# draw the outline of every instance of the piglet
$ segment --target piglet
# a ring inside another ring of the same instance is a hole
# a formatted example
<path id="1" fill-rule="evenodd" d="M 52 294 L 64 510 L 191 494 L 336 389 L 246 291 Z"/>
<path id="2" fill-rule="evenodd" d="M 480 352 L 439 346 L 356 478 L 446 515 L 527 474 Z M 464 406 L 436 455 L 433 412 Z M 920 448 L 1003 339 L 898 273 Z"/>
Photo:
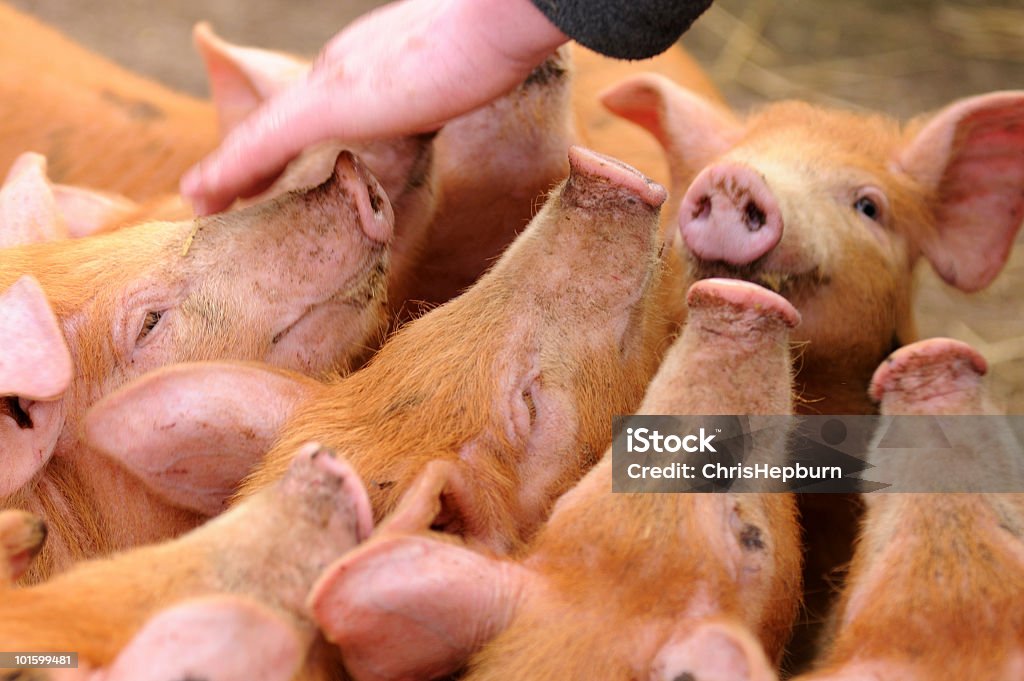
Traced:
<path id="1" fill-rule="evenodd" d="M 200 522 L 195 510 L 171 507 L 149 494 L 130 471 L 81 445 L 80 422 L 90 404 L 135 377 L 166 364 L 188 360 L 217 359 L 262 360 L 278 367 L 317 376 L 345 370 L 382 330 L 388 246 L 392 235 L 392 209 L 375 178 L 347 151 L 339 155 L 332 177 L 321 186 L 232 214 L 177 223 L 148 223 L 98 236 L 0 250 L 0 289 L 27 275 L 36 276 L 52 307 L 70 352 L 73 378 L 65 390 L 41 394 L 31 386 L 10 388 L 0 411 L 0 457 L 6 462 L 0 477 L 0 505 L 28 509 L 47 520 L 52 536 L 32 571 L 36 578 L 80 558 L 178 534 Z M 224 463 L 224 475 L 237 484 L 261 452 L 242 449 Z M 20 363 L 23 380 L 40 381 L 47 373 Z M 43 348 L 20 343 L 11 357 Z M 178 470 L 180 484 L 188 487 L 187 471 Z"/>
<path id="2" fill-rule="evenodd" d="M 918 335 L 912 311 L 912 272 L 922 255 L 946 282 L 968 292 L 984 288 L 1002 269 L 1024 217 L 1024 91 L 996 92 L 961 100 L 904 125 L 883 116 L 832 110 L 795 101 L 775 103 L 742 119 L 718 103 L 657 75 L 633 77 L 602 95 L 606 107 L 651 131 L 665 149 L 672 175 L 673 204 L 665 210 L 675 216 L 676 241 L 687 267 L 680 269 L 684 282 L 713 276 L 751 280 L 782 294 L 799 310 L 804 320 L 793 339 L 803 344 L 796 367 L 797 410 L 813 414 L 870 414 L 877 409 L 867 393 L 872 373 L 883 358 Z M 809 546 L 806 578 L 809 629 L 824 616 L 840 567 L 850 559 L 860 506 L 854 496 L 804 495 L 800 502 Z M 799 644 L 798 663 L 806 661 L 809 645 Z"/>
<path id="3" fill-rule="evenodd" d="M 801 312 L 804 322 L 793 340 L 806 342 L 797 371 L 798 408 L 809 413 L 874 413 L 875 405 L 868 399 L 868 384 L 875 366 L 894 349 L 917 338 L 911 307 L 913 265 L 922 255 L 946 282 L 970 293 L 990 284 L 1005 263 L 1024 216 L 1024 91 L 995 92 L 961 100 L 904 126 L 885 117 L 830 110 L 799 102 L 779 102 L 742 119 L 720 105 L 654 74 L 628 79 L 603 95 L 605 106 L 650 130 L 666 149 L 672 174 L 673 204 L 665 209 L 677 216 L 678 242 L 688 262 L 690 279 L 724 276 L 749 280 L 781 293 Z"/>
<path id="4" fill-rule="evenodd" d="M 1010 681 L 1024 675 L 1024 625 L 1020 606 L 1024 598 L 1024 495 L 1009 493 L 873 493 L 866 496 L 866 512 L 861 536 L 833 624 L 833 639 L 811 673 L 799 678 L 803 681 L 853 681 L 862 679 L 911 681 L 980 678 Z M 931 338 L 898 350 L 877 369 L 872 382 L 872 396 L 880 401 L 882 415 L 931 415 L 939 422 L 944 415 L 979 415 L 995 413 L 981 383 L 987 364 L 974 349 L 958 341 Z M 990 419 L 979 436 L 987 440 L 985 446 L 962 445 L 937 449 L 927 465 L 918 467 L 915 475 L 955 476 L 944 465 L 955 458 L 974 467 L 974 477 L 986 467 L 1003 472 L 1001 478 L 989 480 L 1000 485 L 1020 485 L 1020 446 L 999 419 Z M 902 450 L 876 447 L 870 453 L 869 464 L 897 471 Z"/>
<path id="5" fill-rule="evenodd" d="M 0 646 L 5 650 L 78 652 L 81 666 L 93 669 L 111 667 L 102 679 L 155 678 L 288 679 L 303 666 L 307 651 L 317 636 L 303 602 L 315 578 L 327 565 L 369 535 L 372 529 L 371 508 L 359 477 L 341 457 L 313 442 L 298 449 L 284 478 L 234 508 L 175 541 L 84 563 L 42 584 L 5 591 L 0 602 Z M 272 665 L 273 674 L 248 676 L 239 672 L 261 664 Z"/>
<path id="6" fill-rule="evenodd" d="M 361 371 L 312 391 L 286 418 L 277 417 L 280 437 L 267 439 L 268 455 L 242 486 L 242 498 L 266 486 L 283 474 L 298 444 L 314 438 L 345 455 L 366 481 L 376 517 L 386 515 L 429 463 L 439 462 L 431 482 L 444 490 L 444 511 L 437 525 L 505 552 L 514 552 L 532 535 L 556 499 L 593 465 L 610 438 L 607 422 L 613 414 L 633 411 L 661 353 L 660 314 L 651 295 L 661 274 L 656 222 L 665 191 L 630 168 L 578 147 L 569 153 L 570 175 L 502 259 L 466 293 L 400 329 Z M 98 448 L 122 459 L 138 446 L 179 456 L 216 459 L 231 451 L 227 441 L 234 436 L 238 447 L 249 447 L 238 420 L 254 414 L 253 424 L 274 422 L 273 390 L 263 389 L 259 407 L 247 395 L 269 384 L 252 373 L 241 375 L 237 366 L 222 364 L 165 369 L 108 397 L 90 413 L 86 431 Z M 194 388 L 196 384 L 237 386 L 211 399 Z M 211 447 L 209 432 L 224 433 Z M 152 408 L 135 408 L 143 397 Z"/>
<path id="7" fill-rule="evenodd" d="M 547 191 L 566 177 L 566 148 L 576 139 L 570 108 L 571 62 L 567 48 L 562 48 L 536 69 L 519 87 L 490 104 L 447 123 L 433 139 L 433 168 L 407 189 L 416 205 L 405 211 L 383 177 L 398 216 L 389 296 L 396 321 L 406 321 L 420 313 L 422 304 L 440 305 L 471 285 L 529 223 Z M 198 24 L 194 30 L 194 42 L 204 60 L 222 131 L 229 130 L 268 97 L 274 95 L 308 71 L 308 62 L 284 53 L 234 45 L 216 35 L 208 24 Z M 306 149 L 271 187 L 300 186 L 303 179 L 317 178 L 326 151 L 344 144 L 352 146 L 376 173 L 374 158 L 379 142 L 328 141 Z"/>
<path id="8" fill-rule="evenodd" d="M 372 541 L 345 556 L 325 573 L 310 594 L 310 606 L 327 637 L 341 648 L 347 669 L 359 681 L 442 677 L 469 660 L 466 679 L 754 679 L 771 680 L 799 603 L 799 549 L 794 502 L 791 494 L 613 494 L 611 451 L 579 484 L 559 500 L 549 520 L 518 562 L 500 560 L 435 537 L 407 533 L 431 526 L 438 506 L 436 489 L 417 483 L 394 515 L 381 526 Z M 690 316 L 683 333 L 669 351 L 638 411 L 644 414 L 785 414 L 792 411 L 789 333 L 800 317 L 786 300 L 752 284 L 711 279 L 694 285 L 689 294 Z M 773 429 L 759 447 L 784 457 L 785 437 Z"/>
<path id="9" fill-rule="evenodd" d="M 175 191 L 182 172 L 217 145 L 216 115 L 210 103 L 173 91 L 150 79 L 143 78 L 86 49 L 31 16 L 5 4 L 0 7 L 0 32 L 9 37 L 0 46 L 0 120 L 0 168 L 8 168 L 19 154 L 33 149 L 52 159 L 51 172 L 56 181 L 124 194 L 138 201 Z"/>

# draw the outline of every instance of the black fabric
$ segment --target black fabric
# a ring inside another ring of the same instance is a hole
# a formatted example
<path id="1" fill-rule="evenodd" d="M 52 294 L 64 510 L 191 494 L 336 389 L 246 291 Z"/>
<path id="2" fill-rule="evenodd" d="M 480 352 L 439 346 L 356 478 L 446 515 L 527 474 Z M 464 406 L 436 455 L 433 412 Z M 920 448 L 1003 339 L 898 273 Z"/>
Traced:
<path id="1" fill-rule="evenodd" d="M 712 0 L 531 0 L 564 34 L 582 45 L 607 56 L 624 59 L 641 59 L 651 57 L 668 49 L 711 4 Z"/>

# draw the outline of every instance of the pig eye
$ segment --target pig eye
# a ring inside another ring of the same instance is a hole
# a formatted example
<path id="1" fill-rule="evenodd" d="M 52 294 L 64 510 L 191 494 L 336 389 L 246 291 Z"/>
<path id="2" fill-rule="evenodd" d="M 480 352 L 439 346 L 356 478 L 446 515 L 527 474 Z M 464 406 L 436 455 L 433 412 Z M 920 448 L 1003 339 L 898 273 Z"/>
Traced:
<path id="1" fill-rule="evenodd" d="M 862 215 L 877 223 L 882 223 L 884 218 L 885 208 L 885 199 L 876 191 L 863 191 L 862 191 L 853 203 L 853 208 Z"/>
<path id="2" fill-rule="evenodd" d="M 145 339 L 153 330 L 158 324 L 164 313 L 164 311 L 151 311 L 147 313 L 141 329 L 135 342 L 138 343 Z"/>
<path id="3" fill-rule="evenodd" d="M 880 210 L 876 203 L 871 199 L 867 197 L 861 197 L 854 203 L 854 208 L 866 216 L 876 221 L 880 216 Z"/>

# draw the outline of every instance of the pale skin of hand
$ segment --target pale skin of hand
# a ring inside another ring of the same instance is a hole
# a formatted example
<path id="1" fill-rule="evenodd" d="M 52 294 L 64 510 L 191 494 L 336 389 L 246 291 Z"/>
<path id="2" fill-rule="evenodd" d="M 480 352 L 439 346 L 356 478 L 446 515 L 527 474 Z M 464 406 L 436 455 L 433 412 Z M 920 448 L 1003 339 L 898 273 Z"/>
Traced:
<path id="1" fill-rule="evenodd" d="M 511 90 L 568 38 L 528 0 L 400 0 L 362 16 L 328 42 L 306 77 L 270 99 L 227 135 L 219 147 L 182 177 L 181 190 L 200 216 L 224 210 L 238 197 L 252 196 L 267 187 L 289 162 L 307 146 L 332 137 L 352 141 L 392 137 L 435 130 L 449 120 L 484 105 Z"/>

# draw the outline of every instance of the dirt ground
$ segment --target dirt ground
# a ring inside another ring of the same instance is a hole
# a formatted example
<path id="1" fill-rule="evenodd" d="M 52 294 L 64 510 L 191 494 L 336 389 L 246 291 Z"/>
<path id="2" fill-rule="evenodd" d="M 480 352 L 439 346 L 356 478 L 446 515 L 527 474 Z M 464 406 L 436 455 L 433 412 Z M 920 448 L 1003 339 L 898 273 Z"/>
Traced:
<path id="1" fill-rule="evenodd" d="M 719 0 L 684 38 L 684 44 L 705 65 L 732 104 L 741 109 L 774 99 L 798 97 L 834 106 L 879 109 L 904 118 L 940 106 L 956 98 L 996 89 L 1024 88 L 1024 10 L 1018 0 L 987 2 L 912 0 Z M 189 32 L 194 21 L 210 20 L 219 33 L 234 41 L 311 54 L 343 24 L 378 3 L 366 0 L 319 0 L 297 3 L 280 0 L 179 0 L 159 3 L 152 0 L 14 0 L 13 4 L 59 26 L 82 43 L 131 68 L 198 95 L 206 91 L 200 61 L 191 48 Z M 989 361 L 991 386 L 1009 413 L 1024 413 L 1024 246 L 1021 236 L 1004 273 L 988 290 L 968 297 L 950 289 L 922 267 L 918 302 L 921 336 L 949 335 L 973 343 Z"/>

